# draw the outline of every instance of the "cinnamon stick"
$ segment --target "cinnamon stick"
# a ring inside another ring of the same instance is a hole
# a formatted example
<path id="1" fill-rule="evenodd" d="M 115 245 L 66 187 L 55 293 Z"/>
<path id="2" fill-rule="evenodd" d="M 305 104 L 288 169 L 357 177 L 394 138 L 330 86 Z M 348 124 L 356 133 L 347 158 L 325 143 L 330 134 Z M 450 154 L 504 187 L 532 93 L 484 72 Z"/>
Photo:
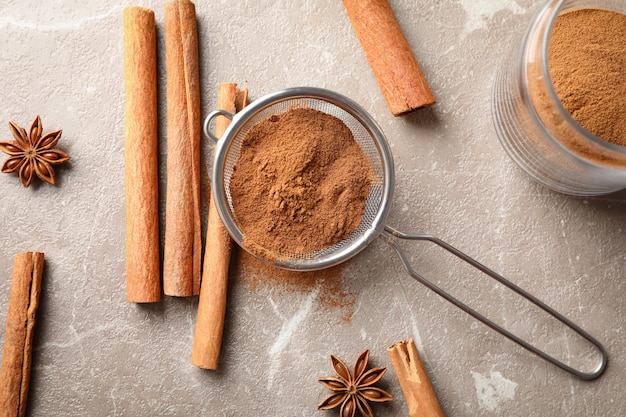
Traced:
<path id="1" fill-rule="evenodd" d="M 126 95 L 125 144 L 126 243 L 126 288 L 128 301 L 140 303 L 160 301 L 161 292 L 158 199 L 158 145 L 156 30 L 154 14 L 151 10 L 139 7 L 127 7 L 123 11 L 124 27 L 124 72 Z"/>
<path id="2" fill-rule="evenodd" d="M 387 349 L 388 354 L 397 376 L 409 410 L 409 416 L 414 417 L 442 417 L 444 416 L 432 386 L 415 345 L 413 339 L 408 339 L 394 344 Z"/>
<path id="3" fill-rule="evenodd" d="M 218 214 L 213 196 L 211 196 L 209 208 L 203 275 L 198 307 L 196 326 L 192 354 L 192 364 L 203 369 L 217 370 L 221 346 L 226 307 L 228 276 L 229 266 L 232 249 L 232 241 Z M 234 114 L 247 105 L 247 90 L 238 90 L 235 83 L 223 83 L 219 85 L 218 96 L 218 108 Z M 218 138 L 224 133 L 230 121 L 226 118 L 220 117 L 216 121 L 215 133 Z"/>
<path id="4" fill-rule="evenodd" d="M 2 360 L 2 368 L 0 372 L 0 417 L 21 417 L 26 415 L 27 398 L 29 387 L 35 318 L 38 307 L 41 290 L 44 254 L 39 252 L 23 252 L 15 255 L 6 326 L 4 349 Z"/>
<path id="5" fill-rule="evenodd" d="M 387 0 L 343 0 L 344 6 L 389 108 L 394 116 L 402 116 L 436 103 L 417 61 Z"/>
<path id="6" fill-rule="evenodd" d="M 167 86 L 167 178 L 166 223 L 163 266 L 163 278 L 164 294 L 174 296 L 189 296 L 199 294 L 200 289 L 202 244 L 201 239 L 200 194 L 200 154 L 201 122 L 197 27 L 194 3 L 188 0 L 176 0 L 165 5 L 165 35 Z"/>

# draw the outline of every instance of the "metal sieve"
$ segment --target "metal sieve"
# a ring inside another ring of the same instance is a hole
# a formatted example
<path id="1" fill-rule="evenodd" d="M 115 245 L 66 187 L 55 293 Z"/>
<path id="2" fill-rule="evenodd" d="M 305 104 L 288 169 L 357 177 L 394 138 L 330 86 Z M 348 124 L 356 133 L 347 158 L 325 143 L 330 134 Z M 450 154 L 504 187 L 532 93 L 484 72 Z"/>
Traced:
<path id="1" fill-rule="evenodd" d="M 437 238 L 426 234 L 406 234 L 385 225 L 385 220 L 389 211 L 394 183 L 394 170 L 392 154 L 382 131 L 372 117 L 354 101 L 337 93 L 323 89 L 310 87 L 297 87 L 283 90 L 269 94 L 255 101 L 235 115 L 223 110 L 217 110 L 210 113 L 204 121 L 204 133 L 216 143 L 212 183 L 212 193 L 217 210 L 224 225 L 235 242 L 256 257 L 279 268 L 301 271 L 318 270 L 339 264 L 354 256 L 362 250 L 376 237 L 380 237 L 394 248 L 407 271 L 413 278 L 475 318 L 516 343 L 562 369 L 582 379 L 589 380 L 599 377 L 606 367 L 608 356 L 605 349 L 598 341 L 577 325 L 526 291 L 457 249 Z M 349 237 L 325 249 L 305 254 L 295 253 L 276 253 L 246 238 L 239 226 L 230 193 L 230 180 L 241 149 L 242 141 L 251 127 L 273 115 L 280 114 L 294 108 L 310 108 L 324 112 L 341 120 L 350 130 L 369 161 L 373 179 L 364 214 L 359 226 Z M 496 280 L 564 324 L 592 344 L 598 351 L 600 358 L 599 364 L 593 372 L 584 372 L 568 365 L 528 343 L 465 304 L 416 272 L 410 264 L 409 258 L 398 243 L 397 239 L 430 241 Z M 220 140 L 210 131 L 213 121 L 219 116 L 228 117 L 231 122 Z"/>
<path id="2" fill-rule="evenodd" d="M 357 254 L 383 230 L 384 220 L 389 209 L 394 181 L 393 163 L 391 153 L 383 133 L 371 117 L 353 102 L 332 92 L 309 88 L 300 88 L 281 91 L 264 97 L 256 101 L 234 116 L 222 111 L 217 111 L 209 115 L 205 124 L 205 131 L 212 139 L 216 140 L 208 127 L 211 120 L 219 114 L 233 119 L 221 140 L 217 141 L 215 161 L 213 169 L 213 190 L 216 206 L 226 228 L 237 243 L 255 255 L 281 268 L 304 271 L 317 270 L 338 264 Z M 277 253 L 262 247 L 245 237 L 237 222 L 237 216 L 232 203 L 230 191 L 230 179 L 241 148 L 241 143 L 249 129 L 257 123 L 275 114 L 280 114 L 297 107 L 315 109 L 333 116 L 344 122 L 369 160 L 373 176 L 372 185 L 366 203 L 363 218 L 358 227 L 349 237 L 325 249 L 305 254 L 295 253 Z"/>

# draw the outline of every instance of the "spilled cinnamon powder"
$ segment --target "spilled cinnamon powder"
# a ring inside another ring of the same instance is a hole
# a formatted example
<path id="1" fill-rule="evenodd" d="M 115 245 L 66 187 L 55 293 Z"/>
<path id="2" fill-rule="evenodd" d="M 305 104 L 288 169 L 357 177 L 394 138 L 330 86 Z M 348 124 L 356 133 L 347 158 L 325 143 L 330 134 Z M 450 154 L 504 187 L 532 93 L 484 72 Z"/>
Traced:
<path id="1" fill-rule="evenodd" d="M 310 108 L 293 108 L 284 113 L 272 116 L 256 124 L 245 134 L 230 182 L 230 189 L 236 222 L 243 233 L 245 247 L 255 246 L 279 255 L 308 254 L 328 247 L 350 236 L 358 227 L 362 219 L 372 180 L 370 164 L 348 127 L 336 117 Z"/>
<path id="2" fill-rule="evenodd" d="M 318 290 L 317 302 L 321 308 L 329 312 L 340 312 L 340 322 L 350 323 L 353 316 L 357 295 L 344 288 L 343 279 L 343 264 L 317 271 L 303 272 L 285 270 L 271 266 L 257 259 L 240 248 L 236 248 L 234 275 L 244 283 L 253 293 L 267 287 L 280 294 L 294 293 L 309 294 L 314 291 Z"/>

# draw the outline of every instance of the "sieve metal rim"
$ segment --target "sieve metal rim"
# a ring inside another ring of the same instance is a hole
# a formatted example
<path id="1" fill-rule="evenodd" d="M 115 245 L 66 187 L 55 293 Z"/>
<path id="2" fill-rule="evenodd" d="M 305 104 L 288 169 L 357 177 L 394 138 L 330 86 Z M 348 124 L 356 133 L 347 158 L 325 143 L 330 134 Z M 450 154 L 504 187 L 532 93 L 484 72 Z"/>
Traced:
<path id="1" fill-rule="evenodd" d="M 204 125 L 205 134 L 216 142 L 214 161 L 212 172 L 212 193 L 217 211 L 226 229 L 237 244 L 258 259 L 283 269 L 303 271 L 310 271 L 323 269 L 342 263 L 363 250 L 371 241 L 382 233 L 390 207 L 395 180 L 393 159 L 390 148 L 382 130 L 371 116 L 359 105 L 349 98 L 331 90 L 314 87 L 292 87 L 268 94 L 256 100 L 235 115 L 219 110 L 213 112 L 207 116 Z M 314 259 L 303 260 L 287 257 L 268 260 L 248 248 L 244 242 L 244 235 L 237 225 L 228 206 L 226 191 L 224 184 L 224 170 L 226 162 L 226 156 L 238 133 L 254 116 L 268 107 L 280 102 L 297 99 L 310 99 L 323 101 L 340 108 L 345 111 L 361 124 L 370 135 L 380 157 L 383 181 L 381 202 L 371 223 L 367 229 L 347 245 L 327 253 L 317 253 Z M 219 140 L 210 132 L 210 122 L 219 115 L 231 118 L 231 122 Z"/>

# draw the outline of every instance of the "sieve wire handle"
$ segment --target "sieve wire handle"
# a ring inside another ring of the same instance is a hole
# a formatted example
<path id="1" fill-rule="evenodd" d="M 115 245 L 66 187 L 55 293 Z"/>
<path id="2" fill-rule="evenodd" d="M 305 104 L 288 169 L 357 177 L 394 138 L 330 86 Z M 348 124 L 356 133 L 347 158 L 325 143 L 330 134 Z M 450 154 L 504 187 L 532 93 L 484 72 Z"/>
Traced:
<path id="1" fill-rule="evenodd" d="M 584 380 L 592 380 L 598 378 L 605 370 L 608 360 L 608 356 L 604 347 L 593 337 L 584 330 L 561 314 L 534 296 L 477 261 L 438 238 L 425 234 L 405 234 L 386 225 L 384 232 L 380 235 L 398 254 L 405 268 L 412 277 L 445 299 L 484 324 L 528 350 L 560 368 Z M 574 368 L 553 357 L 510 332 L 465 304 L 416 272 L 410 264 L 407 254 L 393 237 L 408 240 L 418 240 L 432 242 L 509 288 L 570 328 L 596 347 L 602 357 L 598 366 L 593 372 L 584 372 Z"/>
<path id="2" fill-rule="evenodd" d="M 219 110 L 212 111 L 205 119 L 203 127 L 204 132 L 206 136 L 207 136 L 216 143 L 220 140 L 211 132 L 211 125 L 214 119 L 221 115 L 222 116 L 226 117 L 231 120 L 234 118 L 233 114 L 229 112 L 224 110 L 218 109 Z"/>

